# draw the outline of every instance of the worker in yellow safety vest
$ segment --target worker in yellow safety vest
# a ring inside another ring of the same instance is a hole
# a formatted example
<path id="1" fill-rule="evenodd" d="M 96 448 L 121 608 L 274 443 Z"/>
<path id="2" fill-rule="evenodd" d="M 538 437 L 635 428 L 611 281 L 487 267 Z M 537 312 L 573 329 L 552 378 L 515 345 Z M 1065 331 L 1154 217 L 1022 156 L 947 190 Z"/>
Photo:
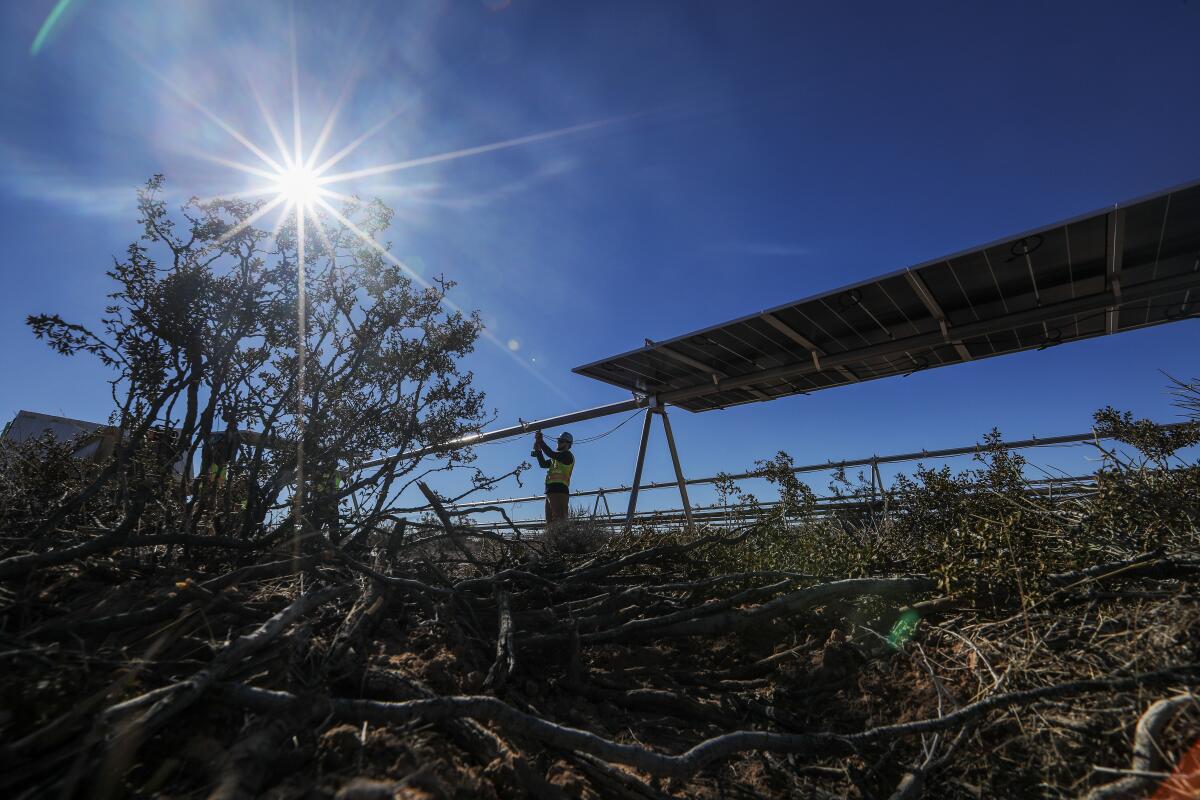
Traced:
<path id="1" fill-rule="evenodd" d="M 215 535 L 234 522 L 228 517 L 231 512 L 235 518 L 246 507 L 245 486 L 241 487 L 242 496 L 239 501 L 229 495 L 233 487 L 229 485 L 230 466 L 237 459 L 240 442 L 236 427 L 231 425 L 227 430 L 212 433 L 207 440 L 207 450 L 206 457 L 209 463 L 205 480 L 209 497 L 209 506 L 205 514 L 205 525 L 209 533 Z"/>
<path id="2" fill-rule="evenodd" d="M 236 428 L 232 427 L 223 432 L 219 431 L 211 434 L 208 440 L 208 456 L 209 464 L 207 478 L 210 487 L 218 491 L 224 488 L 229 476 L 229 467 L 237 456 L 239 445 L 239 440 Z"/>
<path id="3" fill-rule="evenodd" d="M 318 469 L 312 485 L 312 490 L 316 500 L 314 508 L 314 525 L 317 530 L 327 530 L 330 540 L 337 544 L 340 540 L 340 494 L 343 484 L 342 475 L 336 471 L 336 465 L 327 469 Z"/>
<path id="4" fill-rule="evenodd" d="M 545 482 L 545 519 L 548 527 L 565 522 L 568 516 L 570 481 L 575 462 L 574 455 L 569 451 L 574 440 L 570 433 L 564 431 L 557 440 L 557 450 L 553 450 L 545 443 L 541 430 L 535 433 L 535 447 L 532 455 L 536 457 L 540 466 L 547 470 Z"/>

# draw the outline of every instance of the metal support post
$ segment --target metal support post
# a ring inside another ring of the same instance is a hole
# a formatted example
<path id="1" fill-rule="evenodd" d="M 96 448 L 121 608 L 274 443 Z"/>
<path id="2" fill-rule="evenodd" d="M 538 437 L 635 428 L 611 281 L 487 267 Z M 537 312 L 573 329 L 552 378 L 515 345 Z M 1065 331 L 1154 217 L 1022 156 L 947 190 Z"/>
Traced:
<path id="1" fill-rule="evenodd" d="M 881 474 L 878 467 L 879 462 L 877 457 L 873 457 L 872 462 L 872 474 L 873 494 L 874 496 L 874 488 L 877 484 L 882 501 L 882 517 L 886 520 L 888 515 L 889 493 L 884 487 Z"/>
<path id="2" fill-rule="evenodd" d="M 873 521 L 878 521 L 877 513 L 878 495 L 877 489 L 879 476 L 877 459 L 873 457 L 871 463 L 871 495 L 870 514 Z"/>
<path id="3" fill-rule="evenodd" d="M 657 410 L 661 417 L 672 460 L 685 515 L 687 530 L 693 530 L 692 512 L 686 486 L 686 481 L 682 472 L 680 461 L 665 406 L 660 406 Z"/>
<path id="4" fill-rule="evenodd" d="M 597 494 L 592 513 L 591 518 L 593 521 L 597 517 L 600 504 L 603 502 L 606 510 L 606 518 L 612 517 L 612 512 L 607 498 L 606 489 L 601 489 Z"/>
<path id="5" fill-rule="evenodd" d="M 650 429 L 653 410 L 648 408 L 645 414 L 629 501 L 625 527 L 626 533 L 631 532 L 636 508 Z"/>

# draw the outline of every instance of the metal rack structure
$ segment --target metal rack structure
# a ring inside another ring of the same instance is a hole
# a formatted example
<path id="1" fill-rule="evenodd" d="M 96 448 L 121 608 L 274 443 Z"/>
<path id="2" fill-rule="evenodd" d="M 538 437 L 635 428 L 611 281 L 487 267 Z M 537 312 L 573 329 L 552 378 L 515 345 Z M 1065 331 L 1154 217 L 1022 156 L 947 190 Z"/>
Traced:
<path id="1" fill-rule="evenodd" d="M 512 437 L 565 424 L 646 408 L 626 515 L 627 527 L 634 522 L 652 416 L 661 417 L 686 522 L 693 518 L 687 485 L 666 411 L 668 404 L 696 413 L 801 394 L 1011 353 L 1035 350 L 1195 317 L 1200 288 L 1200 181 L 1003 239 L 816 296 L 795 301 L 708 328 L 577 367 L 574 371 L 634 393 L 631 400 L 464 437 L 441 445 L 366 462 L 360 468 L 387 467 L 388 462 Z"/>
<path id="2" fill-rule="evenodd" d="M 979 454 L 992 450 L 1014 451 L 1100 441 L 1108 439 L 1093 432 L 1005 441 L 990 446 L 978 445 L 866 457 L 797 466 L 792 469 L 794 475 L 831 472 L 856 468 L 868 468 L 872 485 L 869 492 L 818 498 L 814 513 L 818 516 L 840 512 L 887 512 L 889 493 L 879 469 L 880 465 L 943 459 Z M 635 513 L 633 523 L 653 521 L 667 525 L 683 523 L 689 527 L 696 522 L 713 524 L 729 513 L 729 507 L 722 505 L 709 505 L 690 508 L 676 508 Z M 1065 476 L 1028 481 L 1031 491 L 1055 499 L 1078 496 L 1092 490 L 1094 475 Z M 608 525 L 620 521 L 629 522 L 627 514 L 614 514 L 608 506 L 607 497 L 632 492 L 632 486 L 616 486 L 571 493 L 573 498 L 595 497 L 589 519 Z M 543 501 L 542 494 L 459 503 L 450 507 L 456 511 L 469 511 L 474 508 L 518 505 Z M 706 485 L 729 480 L 736 482 L 765 477 L 765 471 L 757 470 L 688 480 L 685 484 L 693 486 Z M 543 528 L 545 522 L 539 516 L 514 521 L 519 529 Z M 675 482 L 642 483 L 638 488 L 642 492 L 677 487 Z M 476 526 L 485 529 L 508 529 L 507 523 L 477 522 Z M 1161 426 L 1168 430 L 1181 428 L 1188 423 L 1171 423 Z M 759 510 L 768 511 L 777 505 L 771 502 L 758 504 Z M 600 514 L 600 502 L 605 503 L 606 513 Z"/>

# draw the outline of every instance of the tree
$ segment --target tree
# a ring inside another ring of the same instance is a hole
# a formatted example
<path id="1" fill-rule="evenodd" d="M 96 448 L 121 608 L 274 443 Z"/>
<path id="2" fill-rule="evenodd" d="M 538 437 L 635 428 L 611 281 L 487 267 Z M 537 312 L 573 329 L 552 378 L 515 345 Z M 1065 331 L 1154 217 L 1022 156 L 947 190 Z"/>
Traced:
<path id="1" fill-rule="evenodd" d="M 35 334 L 63 355 L 91 354 L 112 368 L 113 422 L 121 443 L 110 462 L 39 521 L 33 533 L 44 534 L 72 517 L 88 517 L 89 502 L 105 525 L 155 533 L 190 546 L 203 536 L 267 544 L 292 534 L 346 541 L 417 509 L 400 507 L 403 491 L 430 471 L 468 468 L 476 488 L 498 481 L 469 466 L 474 454 L 452 442 L 486 422 L 484 397 L 458 362 L 472 350 L 482 327 L 478 315 L 449 310 L 445 300 L 454 283 L 441 278 L 419 286 L 377 240 L 391 224 L 392 212 L 380 202 L 346 204 L 342 222 L 310 219 L 302 249 L 292 222 L 271 233 L 242 221 L 256 219 L 264 201 L 192 199 L 173 217 L 162 198 L 163 176 L 155 176 L 138 192 L 142 235 L 107 272 L 117 284 L 97 332 L 47 313 L 27 319 Z M 392 453 L 381 467 L 363 473 L 355 465 Z M 424 448 L 440 448 L 436 458 L 403 455 Z M 300 530 L 288 504 L 299 492 Z M 297 320 L 303 295 L 303 352 Z M 306 253 L 303 272 L 298 271 L 298 252 Z M 298 274 L 305 275 L 304 294 L 299 293 Z M 177 464 L 190 466 L 181 481 Z"/>

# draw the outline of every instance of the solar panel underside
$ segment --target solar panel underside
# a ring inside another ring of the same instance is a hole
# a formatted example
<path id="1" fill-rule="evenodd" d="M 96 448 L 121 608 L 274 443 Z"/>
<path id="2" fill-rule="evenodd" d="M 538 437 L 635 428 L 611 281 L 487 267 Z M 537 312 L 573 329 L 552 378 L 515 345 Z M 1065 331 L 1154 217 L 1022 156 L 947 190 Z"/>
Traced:
<path id="1" fill-rule="evenodd" d="M 1195 316 L 1200 292 L 1200 184 L 1193 184 L 807 299 L 802 300 L 576 368 L 575 372 L 636 392 L 659 395 L 662 400 L 692 411 L 703 411 L 813 391 L 1009 353 L 1042 348 Z"/>

